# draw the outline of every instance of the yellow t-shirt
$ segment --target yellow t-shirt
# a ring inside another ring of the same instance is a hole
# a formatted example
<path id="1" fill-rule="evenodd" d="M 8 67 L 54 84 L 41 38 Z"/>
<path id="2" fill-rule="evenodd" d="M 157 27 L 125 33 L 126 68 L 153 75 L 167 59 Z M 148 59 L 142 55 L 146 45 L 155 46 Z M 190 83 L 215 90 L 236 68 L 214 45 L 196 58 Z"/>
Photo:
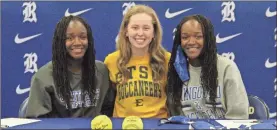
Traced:
<path id="1" fill-rule="evenodd" d="M 153 83 L 152 76 L 152 70 L 149 63 L 149 59 L 150 59 L 149 55 L 137 57 L 132 57 L 127 65 L 128 70 L 131 72 L 131 76 L 126 83 L 122 83 L 122 76 L 117 67 L 117 60 L 119 57 L 119 51 L 115 51 L 107 56 L 104 62 L 109 70 L 110 72 L 110 80 L 114 83 L 119 83 L 116 86 L 117 93 L 114 108 L 113 117 L 121 117 L 134 116 L 138 116 L 142 118 L 166 118 L 168 117 L 166 105 L 166 95 L 165 91 L 166 77 L 164 78 L 164 82 L 160 85 L 157 83 Z M 168 64 L 171 54 L 167 51 L 165 55 L 166 59 L 166 75 L 168 68 Z"/>

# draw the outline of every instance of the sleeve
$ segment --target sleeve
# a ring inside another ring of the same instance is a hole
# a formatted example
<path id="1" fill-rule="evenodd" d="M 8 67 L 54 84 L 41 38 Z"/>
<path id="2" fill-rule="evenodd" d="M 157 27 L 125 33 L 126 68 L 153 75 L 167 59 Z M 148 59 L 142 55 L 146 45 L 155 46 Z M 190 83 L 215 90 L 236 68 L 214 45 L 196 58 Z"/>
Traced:
<path id="1" fill-rule="evenodd" d="M 114 106 L 116 97 L 116 84 L 114 82 L 115 79 L 113 77 L 114 69 L 116 65 L 117 53 L 111 53 L 113 54 L 108 54 L 105 58 L 104 63 L 108 69 L 109 73 L 109 82 L 110 86 L 105 96 L 105 98 L 102 106 L 101 113 L 110 117 L 114 116 L 113 115 Z"/>
<path id="2" fill-rule="evenodd" d="M 111 60 L 110 55 L 109 53 L 109 55 L 105 57 L 104 62 L 104 63 L 107 68 L 109 72 L 109 79 L 112 80 L 112 72 L 111 68 L 112 66 L 110 58 Z"/>
<path id="3" fill-rule="evenodd" d="M 176 103 L 178 104 L 176 104 L 174 103 L 173 92 L 169 90 L 168 86 L 168 82 L 167 81 L 168 77 L 167 76 L 166 83 L 166 91 L 167 99 L 166 103 L 168 112 L 168 115 L 169 117 L 174 116 L 178 116 L 182 115 L 182 112 L 180 111 L 181 109 L 181 104 Z M 171 55 L 172 54 L 168 52 L 167 51 L 165 56 L 166 58 L 166 73 L 168 73 L 168 66 Z"/>
<path id="4" fill-rule="evenodd" d="M 110 86 L 105 96 L 103 104 L 101 109 L 101 113 L 104 115 L 109 116 L 107 117 L 112 117 L 113 115 L 114 106 L 116 94 L 116 91 L 113 83 L 110 80 Z"/>
<path id="5" fill-rule="evenodd" d="M 172 93 L 169 93 L 167 90 L 167 100 L 166 102 L 168 114 L 169 117 L 174 116 L 179 116 L 183 114 L 178 110 L 181 110 L 181 105 L 179 104 L 174 104 L 173 97 Z"/>
<path id="6" fill-rule="evenodd" d="M 169 61 L 171 57 L 171 53 L 167 52 L 165 53 L 166 67 L 167 69 L 168 67 Z"/>
<path id="7" fill-rule="evenodd" d="M 107 55 L 104 60 L 104 64 L 107 66 L 109 63 L 108 64 L 109 59 L 109 55 Z"/>
<path id="8" fill-rule="evenodd" d="M 47 114 L 51 112 L 52 111 L 51 98 L 49 94 L 45 89 L 45 87 L 46 85 L 38 78 L 36 74 L 32 77 L 31 84 L 31 86 L 29 95 L 29 99 L 27 105 L 25 116 L 27 118 L 32 118 L 47 117 Z"/>
<path id="9" fill-rule="evenodd" d="M 101 113 L 109 117 L 112 117 L 113 116 L 113 112 L 115 100 L 116 94 L 115 84 L 110 80 L 110 74 L 111 72 L 109 70 L 109 64 L 110 60 L 109 55 L 105 58 L 104 63 L 106 66 L 109 72 L 109 87 L 105 96 L 101 111 Z"/>
<path id="10" fill-rule="evenodd" d="M 239 70 L 237 66 L 233 61 L 226 69 L 225 71 L 224 82 L 224 91 L 225 97 L 224 95 L 225 101 L 226 111 L 225 118 L 228 119 L 248 119 L 249 117 L 248 111 L 249 103 L 246 90 L 244 84 Z"/>

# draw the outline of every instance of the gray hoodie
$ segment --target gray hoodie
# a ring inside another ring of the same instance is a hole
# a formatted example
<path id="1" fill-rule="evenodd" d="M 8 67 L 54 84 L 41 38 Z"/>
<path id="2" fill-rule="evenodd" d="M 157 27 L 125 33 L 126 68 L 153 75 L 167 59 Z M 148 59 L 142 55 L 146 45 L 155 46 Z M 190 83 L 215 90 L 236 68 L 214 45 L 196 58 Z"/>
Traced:
<path id="1" fill-rule="evenodd" d="M 46 117 L 52 117 L 50 118 L 59 117 L 93 117 L 99 115 L 101 111 L 101 108 L 105 98 L 105 96 L 109 88 L 109 77 L 108 70 L 104 64 L 100 61 L 95 61 L 96 67 L 95 65 L 96 87 L 96 93 L 92 101 L 89 97 L 86 92 L 84 92 L 85 96 L 84 102 L 82 102 L 82 95 L 81 88 L 83 84 L 81 82 L 81 74 L 77 74 L 75 73 L 69 72 L 70 84 L 72 90 L 70 103 L 72 110 L 71 114 L 69 115 L 66 103 L 57 93 L 57 89 L 54 83 L 52 72 L 53 70 L 52 63 L 50 60 L 46 65 L 42 66 L 36 74 L 32 78 L 31 85 L 31 89 L 29 95 L 29 99 L 26 110 L 25 117 L 31 118 Z"/>
<path id="2" fill-rule="evenodd" d="M 172 95 L 168 93 L 167 103 L 170 116 L 181 115 L 191 118 L 202 119 L 218 119 L 222 118 L 231 119 L 248 119 L 248 110 L 249 104 L 247 95 L 243 81 L 239 70 L 237 66 L 234 62 L 227 58 L 218 55 L 217 65 L 218 73 L 218 85 L 216 101 L 216 112 L 212 111 L 212 106 L 209 100 L 209 94 L 203 93 L 203 89 L 201 86 L 201 81 L 200 77 L 201 73 L 201 67 L 194 67 L 190 65 L 189 66 L 190 80 L 186 83 L 184 83 L 182 90 L 182 95 L 181 100 L 179 105 L 174 105 Z"/>

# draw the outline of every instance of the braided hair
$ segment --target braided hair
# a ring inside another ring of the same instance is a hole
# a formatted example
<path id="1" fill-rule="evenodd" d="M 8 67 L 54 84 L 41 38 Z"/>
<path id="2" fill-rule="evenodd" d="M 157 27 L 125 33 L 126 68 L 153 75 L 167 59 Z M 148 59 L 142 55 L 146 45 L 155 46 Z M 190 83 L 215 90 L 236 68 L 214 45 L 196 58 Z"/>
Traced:
<path id="1" fill-rule="evenodd" d="M 194 20 L 198 21 L 202 28 L 202 30 L 204 37 L 204 46 L 198 58 L 200 62 L 201 67 L 202 67 L 200 79 L 201 79 L 201 85 L 203 88 L 204 92 L 206 92 L 209 94 L 209 98 L 211 102 L 213 105 L 213 109 L 215 112 L 215 105 L 216 101 L 215 100 L 217 92 L 218 83 L 217 80 L 218 76 L 217 63 L 217 53 L 216 42 L 214 34 L 214 29 L 212 23 L 208 19 L 201 15 L 192 15 L 190 16 L 184 17 L 178 25 L 177 27 L 177 31 L 175 33 L 175 37 L 173 47 L 171 53 L 171 57 L 169 63 L 168 81 L 168 85 L 167 88 L 169 93 L 173 96 L 173 100 L 174 104 L 180 104 L 180 102 L 182 91 L 183 83 L 179 77 L 173 65 L 175 61 L 177 48 L 180 46 L 181 42 L 181 28 L 184 23 L 190 20 Z M 186 57 L 187 57 L 185 53 L 183 52 Z"/>
<path id="2" fill-rule="evenodd" d="M 71 106 L 70 102 L 72 89 L 71 88 L 69 80 L 68 61 L 70 57 L 66 49 L 66 34 L 67 28 L 70 22 L 73 21 L 78 21 L 82 23 L 83 24 L 87 31 L 88 42 L 88 46 L 82 61 L 82 77 L 81 82 L 83 83 L 83 87 L 81 88 L 82 92 L 88 92 L 91 102 L 95 93 L 95 58 L 94 39 L 92 35 L 91 27 L 88 24 L 85 20 L 80 17 L 70 15 L 72 16 L 64 17 L 57 23 L 55 30 L 52 43 L 52 59 L 53 71 L 52 73 L 55 85 L 57 87 L 57 91 L 58 93 L 65 102 L 69 109 L 69 113 L 71 113 Z M 84 102 L 84 93 L 82 99 Z"/>

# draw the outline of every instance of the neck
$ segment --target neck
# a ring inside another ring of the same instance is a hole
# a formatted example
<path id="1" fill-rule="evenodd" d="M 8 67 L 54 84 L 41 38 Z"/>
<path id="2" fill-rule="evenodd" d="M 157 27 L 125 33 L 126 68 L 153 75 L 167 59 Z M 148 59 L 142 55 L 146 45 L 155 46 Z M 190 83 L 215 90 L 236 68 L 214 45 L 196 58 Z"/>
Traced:
<path id="1" fill-rule="evenodd" d="M 74 60 L 76 59 L 68 59 L 68 68 L 71 72 L 76 73 L 80 73 L 81 72 L 82 64 L 82 59 Z"/>
<path id="2" fill-rule="evenodd" d="M 201 66 L 200 61 L 199 59 L 189 59 L 189 63 L 194 67 L 200 67 Z"/>
<path id="3" fill-rule="evenodd" d="M 140 49 L 132 47 L 131 50 L 132 48 L 132 56 L 146 56 L 144 55 L 148 54 L 148 47 L 146 48 L 142 48 Z"/>

